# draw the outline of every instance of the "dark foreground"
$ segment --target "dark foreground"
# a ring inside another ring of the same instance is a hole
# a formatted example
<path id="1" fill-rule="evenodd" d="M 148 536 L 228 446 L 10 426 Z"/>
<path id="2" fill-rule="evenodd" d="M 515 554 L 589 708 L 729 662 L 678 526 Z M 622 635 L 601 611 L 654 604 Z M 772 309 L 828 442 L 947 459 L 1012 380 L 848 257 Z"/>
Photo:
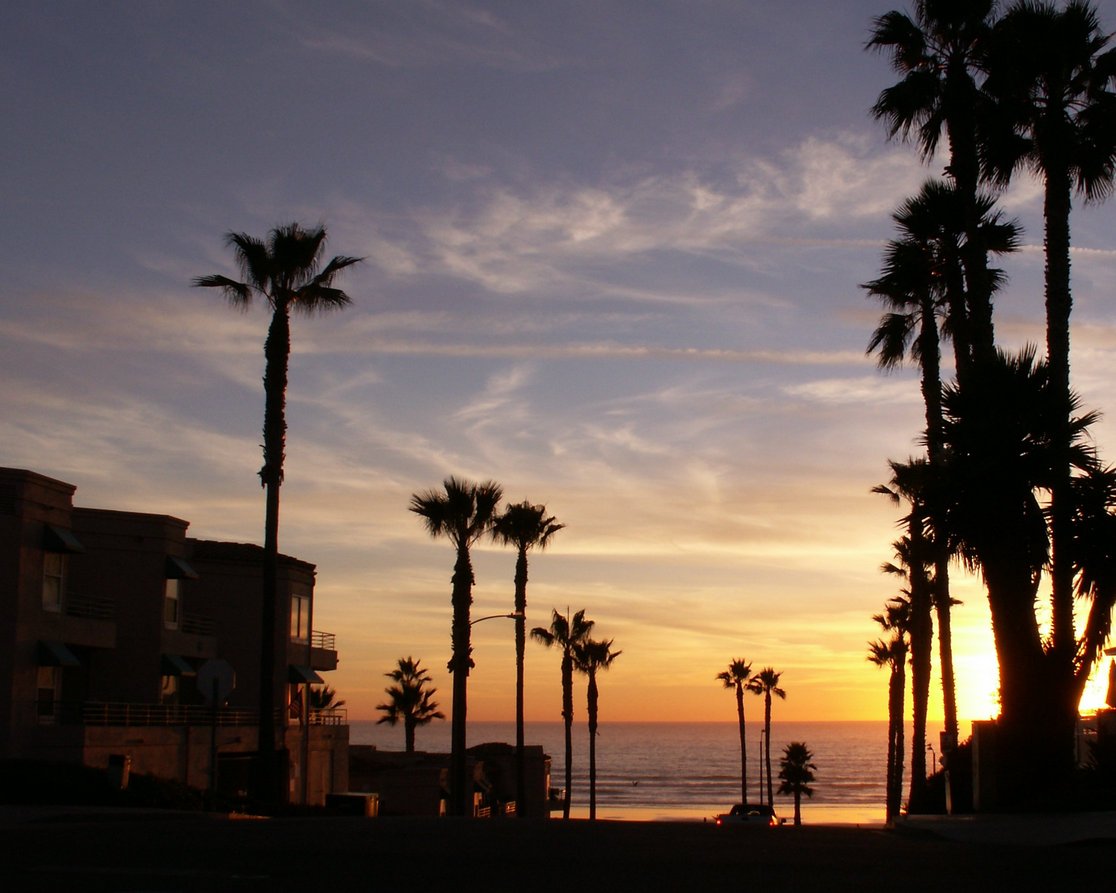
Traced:
<path id="1" fill-rule="evenodd" d="M 543 891 L 610 890 L 780 891 L 973 890 L 995 885 L 1055 891 L 1111 883 L 1116 847 L 1113 839 L 1089 839 L 1044 845 L 949 839 L 920 831 L 913 833 L 837 826 L 792 828 L 720 827 L 699 823 L 655 823 L 326 818 L 265 820 L 233 820 L 178 813 L 109 813 L 0 817 L 0 889 L 33 893 L 49 891 L 190 891 L 194 893 L 346 891 Z"/>

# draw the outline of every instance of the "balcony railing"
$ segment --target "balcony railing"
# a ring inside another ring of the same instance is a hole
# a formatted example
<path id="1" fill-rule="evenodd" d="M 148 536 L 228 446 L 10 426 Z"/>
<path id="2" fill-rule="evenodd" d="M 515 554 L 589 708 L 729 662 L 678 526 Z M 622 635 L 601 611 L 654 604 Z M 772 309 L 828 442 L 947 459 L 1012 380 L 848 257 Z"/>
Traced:
<path id="1" fill-rule="evenodd" d="M 214 710 L 202 705 L 169 705 L 102 702 L 87 702 L 82 706 L 81 720 L 84 725 L 118 726 L 142 726 L 211 725 L 214 721 Z M 216 724 L 221 726 L 256 725 L 258 714 L 255 710 L 225 707 L 216 712 Z"/>
<path id="2" fill-rule="evenodd" d="M 106 620 L 114 619 L 116 615 L 116 605 L 114 600 L 107 597 L 83 595 L 68 592 L 65 597 L 64 604 L 64 611 L 68 616 Z"/>
<path id="3" fill-rule="evenodd" d="M 314 648 L 332 651 L 336 651 L 336 639 L 335 634 L 328 632 L 315 631 L 311 633 L 311 647 Z"/>
<path id="4" fill-rule="evenodd" d="M 311 710 L 309 716 L 309 725 L 338 726 L 347 725 L 347 711 L 342 708 L 330 708 L 325 710 Z"/>

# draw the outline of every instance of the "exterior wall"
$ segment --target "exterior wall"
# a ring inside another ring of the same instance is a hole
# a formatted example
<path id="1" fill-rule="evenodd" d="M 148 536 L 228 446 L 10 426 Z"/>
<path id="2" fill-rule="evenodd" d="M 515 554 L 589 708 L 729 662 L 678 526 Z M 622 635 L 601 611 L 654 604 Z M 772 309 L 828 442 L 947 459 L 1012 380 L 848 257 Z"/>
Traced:
<path id="1" fill-rule="evenodd" d="M 172 576 L 168 558 L 185 559 L 187 522 L 169 516 L 77 508 L 73 512 L 74 533 L 88 550 L 74 565 L 72 583 L 74 590 L 99 598 L 108 598 L 127 609 L 117 611 L 117 635 L 128 646 L 99 652 L 88 695 L 89 700 L 158 703 L 163 700 L 163 680 L 165 673 L 164 654 L 182 658 L 195 672 L 199 664 L 216 653 L 216 639 L 211 635 L 192 634 L 181 629 L 193 606 L 199 581 L 179 579 L 178 621 L 171 627 L 164 620 L 164 606 L 167 583 Z M 181 695 L 170 698 L 170 702 L 201 703 L 189 676 L 175 678 Z"/>
<path id="2" fill-rule="evenodd" d="M 44 610 L 42 595 L 48 524 L 68 531 L 71 527 L 72 502 L 75 486 L 24 470 L 1 468 L 0 473 L 0 681 L 0 755 L 25 755 L 34 748 L 34 734 L 38 727 L 37 696 L 40 640 L 67 642 L 81 649 L 115 644 L 114 624 L 66 614 L 66 586 L 58 612 Z M 80 694 L 85 684 L 85 674 L 78 668 L 61 669 L 63 687 L 59 695 Z M 66 556 L 66 571 L 72 572 L 72 556 Z"/>

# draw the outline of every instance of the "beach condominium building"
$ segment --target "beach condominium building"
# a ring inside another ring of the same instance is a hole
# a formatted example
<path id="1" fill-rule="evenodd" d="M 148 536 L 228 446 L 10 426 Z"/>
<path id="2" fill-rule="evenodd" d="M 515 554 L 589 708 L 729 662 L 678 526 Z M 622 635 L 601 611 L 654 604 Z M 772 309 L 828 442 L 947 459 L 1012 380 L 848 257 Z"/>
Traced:
<path id="1" fill-rule="evenodd" d="M 186 521 L 166 515 L 74 507 L 75 486 L 27 470 L 0 468 L 0 758 L 27 758 L 120 767 L 230 794 L 242 789 L 257 747 L 262 549 L 255 545 L 188 538 Z M 343 710 L 311 710 L 309 693 L 338 662 L 334 635 L 313 629 L 315 566 L 283 555 L 279 569 L 279 620 L 273 635 L 283 671 L 270 681 L 275 690 L 291 802 L 321 804 L 328 793 L 346 790 L 348 782 L 348 727 Z"/>

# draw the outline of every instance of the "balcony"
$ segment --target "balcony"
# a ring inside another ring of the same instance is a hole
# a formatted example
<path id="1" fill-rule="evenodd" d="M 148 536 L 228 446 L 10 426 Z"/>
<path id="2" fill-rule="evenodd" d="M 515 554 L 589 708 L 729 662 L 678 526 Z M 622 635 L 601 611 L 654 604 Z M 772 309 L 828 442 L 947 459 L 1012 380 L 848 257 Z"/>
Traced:
<path id="1" fill-rule="evenodd" d="M 312 631 L 310 637 L 311 652 L 310 657 L 311 669 L 329 671 L 336 669 L 338 662 L 335 634 L 330 632 Z M 292 649 L 299 647 L 305 647 L 304 643 L 292 643 Z M 298 662 L 302 662 L 306 659 L 302 657 Z"/>

